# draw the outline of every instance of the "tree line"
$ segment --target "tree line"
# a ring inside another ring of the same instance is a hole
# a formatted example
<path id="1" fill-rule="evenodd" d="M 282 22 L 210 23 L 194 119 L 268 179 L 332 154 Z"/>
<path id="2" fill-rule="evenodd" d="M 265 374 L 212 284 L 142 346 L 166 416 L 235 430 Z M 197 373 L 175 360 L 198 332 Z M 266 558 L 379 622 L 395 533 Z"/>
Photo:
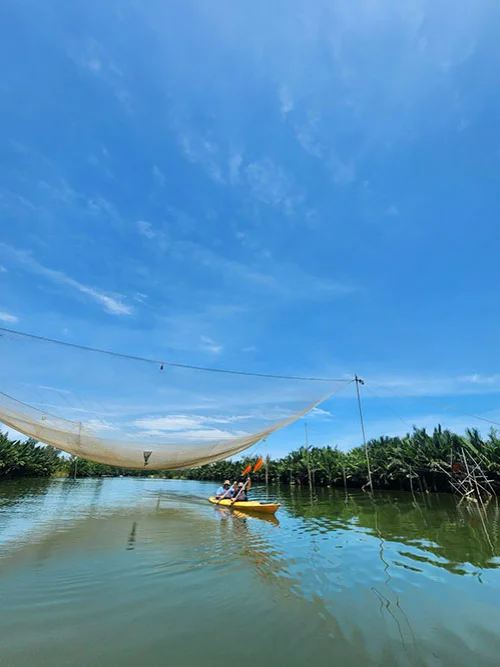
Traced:
<path id="1" fill-rule="evenodd" d="M 463 436 L 437 426 L 432 433 L 417 428 L 403 437 L 382 437 L 368 441 L 366 450 L 362 445 L 343 452 L 337 447 L 300 447 L 284 457 L 275 459 L 267 457 L 264 465 L 253 477 L 254 483 L 312 486 L 366 487 L 369 482 L 368 459 L 374 488 L 449 491 L 449 477 L 466 455 L 480 465 L 485 474 L 500 488 L 500 438 L 495 430 L 491 430 L 487 437 L 483 438 L 477 429 L 468 429 Z M 248 463 L 255 462 L 257 457 L 244 457 L 238 461 L 227 460 L 182 471 L 152 471 L 145 467 L 137 470 L 123 469 L 65 455 L 53 447 L 42 445 L 31 439 L 24 441 L 13 440 L 0 431 L 0 478 L 68 476 L 87 477 L 120 476 L 143 476 L 212 481 L 217 482 L 224 479 L 237 480 Z"/>

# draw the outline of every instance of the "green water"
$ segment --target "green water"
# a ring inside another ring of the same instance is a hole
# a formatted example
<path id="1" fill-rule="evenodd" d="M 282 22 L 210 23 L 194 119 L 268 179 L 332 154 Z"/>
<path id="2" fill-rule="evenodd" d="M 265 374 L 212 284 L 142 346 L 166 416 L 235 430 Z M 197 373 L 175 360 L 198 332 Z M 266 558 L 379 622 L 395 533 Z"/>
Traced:
<path id="1" fill-rule="evenodd" d="M 474 505 L 458 507 L 450 496 L 380 495 L 373 499 L 355 492 L 346 500 L 342 492 L 321 489 L 314 498 L 306 491 L 273 490 L 282 504 L 275 521 L 232 514 L 205 502 L 214 485 L 195 482 L 124 479 L 3 482 L 0 486 L 0 658 L 1 667 L 174 665 L 210 667 L 233 662 L 241 667 L 323 665 L 361 666 L 382 665 L 483 666 L 500 664 L 500 546 L 497 507 L 490 506 L 485 524 Z"/>

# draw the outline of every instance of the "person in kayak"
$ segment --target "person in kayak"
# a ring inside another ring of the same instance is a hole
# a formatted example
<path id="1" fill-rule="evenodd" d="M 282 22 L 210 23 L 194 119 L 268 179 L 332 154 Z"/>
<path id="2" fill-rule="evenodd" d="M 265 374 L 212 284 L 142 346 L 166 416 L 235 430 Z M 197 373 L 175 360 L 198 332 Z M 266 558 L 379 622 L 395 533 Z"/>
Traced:
<path id="1" fill-rule="evenodd" d="M 216 495 L 216 499 L 229 499 L 232 497 L 233 491 L 231 488 L 231 483 L 227 479 L 220 488 L 217 490 Z"/>
<path id="2" fill-rule="evenodd" d="M 243 482 L 238 483 L 236 490 L 236 492 L 233 491 L 232 499 L 231 503 L 238 502 L 245 502 L 249 500 L 248 496 L 246 492 L 251 486 L 251 481 L 249 477 L 245 485 Z"/>

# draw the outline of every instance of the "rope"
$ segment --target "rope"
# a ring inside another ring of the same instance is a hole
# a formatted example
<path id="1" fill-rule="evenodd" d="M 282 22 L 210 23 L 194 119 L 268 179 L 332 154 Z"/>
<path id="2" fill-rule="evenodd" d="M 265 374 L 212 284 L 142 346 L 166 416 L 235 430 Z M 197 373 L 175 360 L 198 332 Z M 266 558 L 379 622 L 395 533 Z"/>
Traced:
<path id="1" fill-rule="evenodd" d="M 499 422 L 483 417 L 462 411 L 448 406 L 444 406 L 437 402 L 430 399 L 423 399 L 410 394 L 402 393 L 391 388 L 371 382 L 372 385 L 401 397 L 409 398 L 438 407 L 441 409 L 485 422 L 496 426 L 500 426 Z"/>
<path id="2" fill-rule="evenodd" d="M 386 405 L 384 407 L 388 410 L 397 418 L 402 421 L 405 425 L 411 429 L 413 428 L 413 425 L 402 417 L 394 410 L 390 407 L 390 406 Z M 366 383 L 364 389 L 372 396 L 377 399 L 381 397 L 374 392 L 369 386 Z M 384 400 L 383 397 L 382 400 Z"/>
<path id="3" fill-rule="evenodd" d="M 55 344 L 72 348 L 106 355 L 121 358 L 153 364 L 161 367 L 164 366 L 217 373 L 277 379 L 305 381 L 326 382 L 346 382 L 348 378 L 305 377 L 243 371 L 200 366 L 166 361 L 149 358 L 108 350 L 101 349 L 42 336 L 0 327 L 0 332 L 11 334 L 27 338 Z"/>

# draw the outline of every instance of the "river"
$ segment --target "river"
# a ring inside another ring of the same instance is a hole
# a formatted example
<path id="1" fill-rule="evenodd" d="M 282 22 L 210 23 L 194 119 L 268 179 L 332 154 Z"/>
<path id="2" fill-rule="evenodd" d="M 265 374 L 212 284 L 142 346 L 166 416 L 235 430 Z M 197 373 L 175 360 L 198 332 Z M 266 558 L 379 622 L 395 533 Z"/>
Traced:
<path id="1" fill-rule="evenodd" d="M 272 497 L 283 503 L 274 521 L 217 508 L 205 501 L 215 485 L 200 482 L 122 478 L 95 480 L 27 480 L 0 483 L 0 651 L 2 667 L 19 667 L 179 665 L 186 667 L 214 667 L 231 663 L 243 667 L 353 666 L 497 666 L 500 660 L 500 548 L 497 507 L 489 506 L 486 520 L 472 503 L 458 507 L 451 496 L 388 494 L 366 495 L 322 488 L 312 495 L 306 490 L 272 489 Z M 254 495 L 264 497 L 265 489 L 251 489 Z"/>

